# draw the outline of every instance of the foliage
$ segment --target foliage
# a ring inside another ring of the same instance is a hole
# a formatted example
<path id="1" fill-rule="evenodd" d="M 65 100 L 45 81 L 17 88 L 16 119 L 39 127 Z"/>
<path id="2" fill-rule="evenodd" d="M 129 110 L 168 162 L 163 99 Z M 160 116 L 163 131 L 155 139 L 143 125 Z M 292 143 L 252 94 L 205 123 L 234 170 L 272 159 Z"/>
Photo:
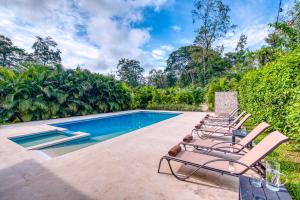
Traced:
<path id="1" fill-rule="evenodd" d="M 183 104 L 164 103 L 162 104 L 149 104 L 147 107 L 147 109 L 152 110 L 164 110 L 181 111 L 201 111 L 201 109 L 200 107 L 195 105 Z"/>
<path id="2" fill-rule="evenodd" d="M 262 121 L 266 121 L 271 124 L 275 129 L 286 132 L 289 136 L 299 142 L 300 132 L 299 115 L 299 99 L 300 71 L 300 47 L 297 47 L 295 50 L 285 55 L 278 58 L 274 61 L 269 63 L 265 66 L 257 70 L 253 70 L 243 75 L 238 87 L 239 95 L 239 100 L 241 107 L 251 113 L 255 118 L 257 122 Z"/>
<path id="3" fill-rule="evenodd" d="M 300 40 L 300 2 L 296 0 L 292 8 L 283 16 L 283 20 L 269 25 L 275 29 L 273 33 L 269 34 L 270 35 L 266 38 L 266 42 L 273 48 L 277 48 L 283 51 L 288 51 L 294 49 L 299 44 Z"/>
<path id="4" fill-rule="evenodd" d="M 22 60 L 25 55 L 25 50 L 22 49 L 17 47 L 18 46 L 14 46 L 11 40 L 3 35 L 0 34 L 0 65 L 6 67 L 15 67 L 19 64 L 17 63 Z"/>
<path id="5" fill-rule="evenodd" d="M 119 76 L 120 80 L 125 82 L 129 84 L 128 85 L 132 87 L 136 87 L 141 84 L 143 83 L 143 77 L 142 72 L 143 74 L 144 70 L 140 65 L 140 62 L 136 60 L 130 59 L 132 60 L 128 59 L 122 58 L 124 59 L 120 59 L 118 64 L 117 67 L 117 75 Z"/>
<path id="6" fill-rule="evenodd" d="M 300 106 L 300 81 L 298 81 L 298 87 L 294 88 L 293 94 L 294 92 L 295 96 L 293 97 L 292 98 L 292 102 L 287 108 L 288 116 L 287 114 L 287 119 L 286 123 L 287 123 L 286 131 L 290 132 L 289 137 L 294 140 L 295 140 L 296 144 L 298 144 L 297 147 L 300 148 Z"/>
<path id="7" fill-rule="evenodd" d="M 215 96 L 215 92 L 226 91 L 232 91 L 236 89 L 239 83 L 239 81 L 241 78 L 240 73 L 231 73 L 229 72 L 223 76 L 219 78 L 212 79 L 208 85 L 206 87 L 206 92 L 205 97 L 207 105 L 209 110 L 213 111 L 214 110 Z"/>
<path id="8" fill-rule="evenodd" d="M 50 37 L 43 38 L 39 36 L 37 36 L 37 41 L 33 44 L 32 48 L 34 51 L 33 56 L 36 62 L 43 65 L 47 65 L 60 64 L 61 62 L 61 56 L 60 58 L 61 51 L 58 49 L 56 49 L 57 45 L 57 43 Z"/>
<path id="9" fill-rule="evenodd" d="M 194 24 L 195 22 L 199 23 L 196 37 L 194 43 L 199 46 L 203 48 L 203 52 L 202 59 L 204 75 L 206 75 L 206 71 L 208 67 L 209 50 L 211 49 L 213 44 L 216 40 L 225 36 L 225 34 L 235 27 L 235 25 L 231 25 L 229 13 L 230 9 L 228 5 L 223 4 L 222 0 L 194 0 L 194 10 L 192 11 Z"/>
<path id="10" fill-rule="evenodd" d="M 144 109 L 149 108 L 153 109 L 155 107 L 163 106 L 167 104 L 171 104 L 176 105 L 194 105 L 198 108 L 199 104 L 203 102 L 203 90 L 200 88 L 195 87 L 181 88 L 176 88 L 158 89 L 154 87 L 150 86 L 145 86 L 143 87 L 135 88 L 133 91 L 133 101 L 132 99 L 133 104 L 132 108 L 140 108 Z"/>
<path id="11" fill-rule="evenodd" d="M 231 65 L 231 68 L 225 72 L 226 74 L 231 73 L 239 74 L 243 74 L 247 71 L 251 69 L 255 68 L 255 62 L 257 59 L 257 53 L 250 52 L 246 47 L 247 41 L 247 36 L 243 34 L 241 34 L 241 35 L 235 49 L 235 52 L 227 52 L 224 59 Z"/>
<path id="12" fill-rule="evenodd" d="M 45 65 L 61 64 L 60 50 L 55 48 L 58 44 L 50 37 L 44 38 L 37 36 L 37 41 L 33 44 L 32 49 L 33 47 L 34 53 L 32 54 L 27 52 L 23 49 L 13 45 L 12 41 L 8 38 L 3 35 L 0 35 L 0 65 L 4 67 L 12 68 L 17 69 L 22 67 L 24 63 L 33 63 Z"/>
<path id="13" fill-rule="evenodd" d="M 150 70 L 148 78 L 148 85 L 151 85 L 157 88 L 162 88 L 166 87 L 166 78 L 165 74 L 163 70 L 159 70 L 154 69 Z"/>
<path id="14" fill-rule="evenodd" d="M 183 46 L 171 53 L 167 61 L 167 66 L 165 70 L 167 86 L 173 86 L 177 85 L 181 87 L 185 87 L 191 84 L 199 84 L 204 87 L 206 81 L 215 76 L 218 76 L 224 72 L 229 67 L 229 63 L 224 59 L 222 58 L 220 53 L 213 50 L 209 50 L 208 54 L 210 58 L 206 61 L 209 63 L 209 67 L 204 72 L 202 62 L 203 52 L 203 48 L 198 46 Z"/>
<path id="15" fill-rule="evenodd" d="M 19 71 L 15 71 L 5 68 L 0 68 L 0 104 L 1 106 L 0 119 L 4 122 L 28 121 L 72 116 L 77 115 L 82 115 L 105 112 L 115 111 L 128 109 L 130 105 L 130 94 L 127 86 L 110 78 L 84 70 L 78 68 L 75 70 L 63 70 L 60 66 L 52 67 L 47 67 L 39 65 L 28 65 L 26 70 Z"/>
<path id="16" fill-rule="evenodd" d="M 249 50 L 245 49 L 247 37 L 243 34 L 240 37 L 240 38 L 238 42 L 235 50 L 236 52 L 236 57 L 235 59 L 234 66 L 238 66 L 245 62 L 247 53 L 248 51 Z"/>

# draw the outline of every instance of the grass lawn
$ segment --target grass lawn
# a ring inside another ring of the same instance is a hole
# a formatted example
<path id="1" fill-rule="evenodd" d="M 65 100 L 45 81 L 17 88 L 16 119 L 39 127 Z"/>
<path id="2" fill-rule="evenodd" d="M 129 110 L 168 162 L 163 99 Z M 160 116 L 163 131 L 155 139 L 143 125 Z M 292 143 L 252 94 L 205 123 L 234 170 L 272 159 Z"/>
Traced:
<path id="1" fill-rule="evenodd" d="M 286 185 L 285 185 L 290 194 L 294 200 L 300 200 L 300 154 L 299 150 L 300 149 L 296 150 L 296 145 L 294 141 L 291 140 L 284 144 L 283 144 L 271 153 L 265 160 L 272 160 L 276 161 L 280 163 L 280 169 L 283 174 L 287 175 L 288 181 Z M 245 123 L 245 127 L 246 127 L 248 131 L 255 127 L 256 123 L 255 125 L 250 119 L 249 122 Z M 269 132 L 274 131 L 270 128 L 256 140 L 256 143 L 263 139 L 266 135 Z"/>

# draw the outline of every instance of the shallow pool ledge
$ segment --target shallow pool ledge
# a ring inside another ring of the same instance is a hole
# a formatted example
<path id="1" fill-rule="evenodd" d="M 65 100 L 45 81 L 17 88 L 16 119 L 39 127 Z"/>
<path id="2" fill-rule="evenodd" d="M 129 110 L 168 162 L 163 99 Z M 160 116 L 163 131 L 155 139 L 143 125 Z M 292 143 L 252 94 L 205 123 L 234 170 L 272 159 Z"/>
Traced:
<path id="1" fill-rule="evenodd" d="M 74 140 L 79 139 L 85 138 L 90 136 L 90 134 L 82 132 L 73 132 L 74 136 L 53 141 L 41 144 L 25 148 L 28 150 L 38 150 L 43 148 L 52 146 L 54 145 L 63 143 Z"/>

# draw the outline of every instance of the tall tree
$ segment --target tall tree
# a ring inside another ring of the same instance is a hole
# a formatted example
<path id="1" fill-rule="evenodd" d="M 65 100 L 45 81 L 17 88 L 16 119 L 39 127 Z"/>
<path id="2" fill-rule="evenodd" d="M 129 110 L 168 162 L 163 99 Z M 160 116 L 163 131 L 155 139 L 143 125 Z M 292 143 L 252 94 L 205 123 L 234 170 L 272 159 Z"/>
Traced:
<path id="1" fill-rule="evenodd" d="M 194 43 L 199 46 L 203 47 L 203 70 L 205 75 L 207 73 L 208 63 L 209 49 L 211 49 L 214 42 L 218 39 L 224 37 L 226 33 L 237 26 L 230 24 L 230 18 L 229 13 L 230 9 L 228 5 L 223 4 L 222 0 L 194 0 L 194 9 L 192 12 L 193 18 L 193 22 L 197 24 L 199 28 L 196 30 L 197 34 Z M 206 82 L 205 77 L 204 78 L 204 82 Z"/>
<path id="2" fill-rule="evenodd" d="M 200 56 L 196 53 L 199 52 L 200 47 L 192 46 L 183 46 L 171 53 L 167 61 L 167 66 L 165 70 L 167 77 L 167 81 L 174 84 L 174 81 L 171 80 L 175 78 L 175 83 L 179 81 L 182 83 L 179 85 L 186 85 L 189 83 L 194 83 L 196 78 L 197 70 L 197 57 Z M 174 85 L 170 85 L 168 86 L 172 86 Z M 185 81 L 180 81 L 183 80 Z"/>
<path id="3" fill-rule="evenodd" d="M 3 36 L 5 35 L 0 35 L 0 65 L 6 67 L 12 67 L 17 66 L 20 61 L 22 61 L 22 60 L 25 55 L 25 50 L 24 50 L 13 45 L 13 43 L 10 38 Z"/>
<path id="4" fill-rule="evenodd" d="M 148 78 L 148 82 L 149 84 L 154 86 L 158 88 L 164 88 L 166 84 L 166 80 L 165 73 L 161 70 L 151 69 L 153 70 L 150 70 Z"/>
<path id="5" fill-rule="evenodd" d="M 293 7 L 289 10 L 284 13 L 287 13 L 283 16 L 281 21 L 277 21 L 269 26 L 274 27 L 274 32 L 268 35 L 270 36 L 264 40 L 272 47 L 281 49 L 285 51 L 290 50 L 297 46 L 300 42 L 300 1 L 295 1 Z"/>
<path id="6" fill-rule="evenodd" d="M 225 61 L 221 56 L 222 47 L 221 49 L 220 47 L 218 52 L 214 50 L 210 49 L 209 50 L 208 54 L 210 66 L 209 71 L 205 74 L 201 67 L 202 65 L 201 59 L 203 56 L 203 51 L 202 47 L 196 46 L 183 46 L 171 53 L 167 61 L 167 66 L 165 70 L 166 77 L 168 86 L 173 86 L 178 83 L 181 86 L 186 86 L 190 84 L 196 84 L 200 83 L 203 87 L 205 85 L 204 78 L 209 79 L 214 76 L 217 75 L 217 76 L 226 69 L 228 65 Z"/>
<path id="7" fill-rule="evenodd" d="M 132 59 L 127 59 L 123 58 L 119 60 L 117 67 L 117 74 L 122 81 L 127 82 L 130 86 L 135 87 L 143 83 L 143 74 L 144 70 L 141 66 L 139 61 Z"/>
<path id="8" fill-rule="evenodd" d="M 238 42 L 237 43 L 235 50 L 236 52 L 236 64 L 241 63 L 243 63 L 245 60 L 246 53 L 247 51 L 246 47 L 247 41 L 247 36 L 245 34 L 241 34 L 241 35 Z"/>
<path id="9" fill-rule="evenodd" d="M 60 57 L 61 51 L 57 48 L 57 43 L 50 37 L 43 38 L 39 36 L 36 36 L 37 40 L 33 45 L 32 47 L 34 51 L 33 56 L 35 57 L 36 61 L 44 65 L 48 65 L 59 64 L 61 63 L 61 55 Z"/>
<path id="10" fill-rule="evenodd" d="M 185 47 L 180 47 L 180 48 L 172 52 L 167 60 L 167 66 L 165 70 L 166 73 L 170 78 L 173 77 L 176 79 L 179 78 L 179 77 L 182 72 L 187 66 L 191 64 L 192 60 L 192 59 L 188 50 L 191 47 L 189 46 L 183 46 Z M 176 80 L 175 81 L 176 83 Z"/>
<path id="11" fill-rule="evenodd" d="M 247 42 L 247 36 L 245 34 L 241 34 L 238 42 L 237 43 L 235 50 L 237 52 L 241 51 L 245 51 L 245 49 Z"/>
<path id="12" fill-rule="evenodd" d="M 247 40 L 247 36 L 245 34 L 241 34 L 236 46 L 234 52 L 227 52 L 225 55 L 224 59 L 235 69 L 237 69 L 237 67 L 241 67 L 241 65 L 245 64 L 244 62 L 246 58 L 246 54 L 250 52 L 246 49 Z"/>

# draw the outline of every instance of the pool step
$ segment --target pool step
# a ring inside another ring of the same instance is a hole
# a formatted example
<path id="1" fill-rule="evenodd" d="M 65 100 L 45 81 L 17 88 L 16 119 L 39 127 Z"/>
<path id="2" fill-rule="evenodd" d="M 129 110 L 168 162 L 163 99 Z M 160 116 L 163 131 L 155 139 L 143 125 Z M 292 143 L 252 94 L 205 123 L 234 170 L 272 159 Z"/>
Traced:
<path id="1" fill-rule="evenodd" d="M 28 150 L 36 150 L 51 146 L 58 144 L 64 143 L 70 141 L 75 140 L 81 138 L 85 138 L 90 137 L 90 134 L 82 132 L 73 132 L 74 136 L 73 136 L 66 138 L 61 139 L 49 142 L 48 142 L 41 144 L 25 148 Z"/>

